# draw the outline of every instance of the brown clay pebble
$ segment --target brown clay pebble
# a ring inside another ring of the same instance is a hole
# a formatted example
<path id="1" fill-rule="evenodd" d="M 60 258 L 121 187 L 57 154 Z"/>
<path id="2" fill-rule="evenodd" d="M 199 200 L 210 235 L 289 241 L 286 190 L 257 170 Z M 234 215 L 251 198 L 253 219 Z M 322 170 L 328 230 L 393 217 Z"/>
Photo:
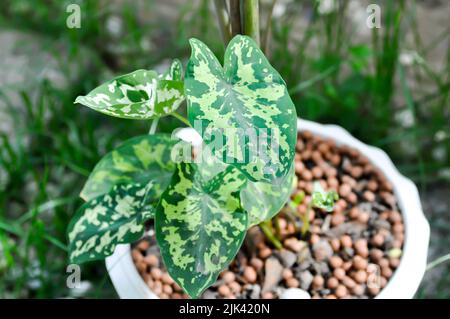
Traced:
<path id="1" fill-rule="evenodd" d="M 140 261 L 136 263 L 136 268 L 137 268 L 139 273 L 143 274 L 146 273 L 147 269 L 147 264 L 144 262 L 142 261 Z"/>
<path id="2" fill-rule="evenodd" d="M 286 247 L 297 253 L 300 252 L 300 251 L 304 246 L 301 241 L 300 241 L 294 237 L 293 237 L 285 240 L 284 243 Z"/>
<path id="3" fill-rule="evenodd" d="M 241 291 L 241 286 L 238 282 L 234 281 L 230 283 L 229 286 L 231 290 L 234 294 L 239 294 Z"/>
<path id="4" fill-rule="evenodd" d="M 255 283 L 257 278 L 257 274 L 254 268 L 250 266 L 246 266 L 244 269 L 244 271 L 243 275 L 245 280 L 250 283 Z"/>
<path id="5" fill-rule="evenodd" d="M 357 219 L 358 221 L 359 222 L 363 224 L 367 224 L 370 218 L 370 213 L 366 212 L 361 212 L 358 217 Z"/>
<path id="6" fill-rule="evenodd" d="M 313 284 L 313 288 L 316 289 L 322 288 L 324 284 L 324 279 L 321 275 L 318 275 L 314 276 L 312 284 Z"/>
<path id="7" fill-rule="evenodd" d="M 394 268 L 394 269 L 398 267 L 400 263 L 400 259 L 398 258 L 390 258 L 389 261 L 390 267 Z"/>
<path id="8" fill-rule="evenodd" d="M 381 258 L 378 262 L 378 263 L 381 268 L 385 267 L 389 267 L 389 260 L 386 258 Z"/>
<path id="9" fill-rule="evenodd" d="M 332 217 L 331 222 L 332 226 L 337 226 L 345 222 L 345 216 L 342 214 L 340 213 L 336 214 L 336 213 L 332 215 Z"/>
<path id="10" fill-rule="evenodd" d="M 257 258 L 252 258 L 250 261 L 250 265 L 254 267 L 256 271 L 257 270 L 258 271 L 262 269 L 264 265 L 264 263 L 261 259 Z"/>
<path id="11" fill-rule="evenodd" d="M 235 276 L 233 272 L 229 271 L 227 271 L 223 273 L 222 278 L 226 284 L 228 284 L 234 281 L 235 280 Z"/>
<path id="12" fill-rule="evenodd" d="M 353 287 L 352 291 L 354 295 L 358 296 L 362 296 L 363 295 L 365 291 L 365 287 L 362 285 L 355 285 L 355 287 Z"/>
<path id="13" fill-rule="evenodd" d="M 138 249 L 142 251 L 146 251 L 149 248 L 150 244 L 147 240 L 142 240 L 142 242 L 141 240 L 137 246 Z"/>
<path id="14" fill-rule="evenodd" d="M 327 299 L 337 299 L 337 297 L 335 295 L 331 294 L 330 295 L 326 295 L 325 299 L 326 298 Z"/>
<path id="15" fill-rule="evenodd" d="M 365 270 L 367 267 L 368 263 L 366 259 L 358 255 L 356 255 L 353 259 L 353 265 L 355 269 L 360 270 Z"/>
<path id="16" fill-rule="evenodd" d="M 330 289 L 334 289 L 339 285 L 339 281 L 338 279 L 334 277 L 330 277 L 327 281 L 327 287 Z"/>
<path id="17" fill-rule="evenodd" d="M 348 235 L 343 235 L 340 239 L 341 245 L 344 247 L 351 248 L 352 246 L 352 240 L 350 236 Z"/>
<path id="18" fill-rule="evenodd" d="M 261 297 L 263 298 L 261 299 L 274 299 L 275 297 L 273 293 L 269 291 L 262 293 Z"/>
<path id="19" fill-rule="evenodd" d="M 350 270 L 350 267 L 351 269 L 353 263 L 351 263 L 353 262 L 349 260 L 349 261 L 344 262 L 342 266 L 342 268 L 346 271 Z"/>
<path id="20" fill-rule="evenodd" d="M 375 192 L 378 188 L 378 183 L 374 180 L 370 180 L 367 184 L 367 189 L 373 192 Z"/>
<path id="21" fill-rule="evenodd" d="M 391 277 L 393 272 L 392 271 L 390 267 L 382 267 L 381 270 L 381 275 L 386 278 L 390 278 Z"/>
<path id="22" fill-rule="evenodd" d="M 352 219 L 358 219 L 360 212 L 360 211 L 358 207 L 354 207 L 350 209 L 348 216 Z"/>
<path id="23" fill-rule="evenodd" d="M 167 272 L 164 272 L 161 277 L 162 282 L 166 284 L 170 285 L 174 284 L 174 280 L 171 277 Z"/>
<path id="24" fill-rule="evenodd" d="M 165 293 L 169 295 L 173 293 L 173 289 L 170 285 L 166 284 L 164 285 L 163 286 L 163 293 Z"/>
<path id="25" fill-rule="evenodd" d="M 330 240 L 330 244 L 334 252 L 338 252 L 340 248 L 340 240 L 338 238 L 334 238 Z"/>
<path id="26" fill-rule="evenodd" d="M 259 257 L 263 259 L 265 259 L 269 257 L 272 253 L 272 250 L 270 248 L 266 247 L 265 247 L 261 249 L 260 249 L 259 253 Z"/>
<path id="27" fill-rule="evenodd" d="M 161 299 L 169 299 L 169 295 L 165 293 L 160 293 L 159 296 Z"/>
<path id="28" fill-rule="evenodd" d="M 219 294 L 224 297 L 229 296 L 231 293 L 231 291 L 229 287 L 225 285 L 220 285 L 218 289 Z"/>
<path id="29" fill-rule="evenodd" d="M 348 202 L 350 202 L 352 204 L 356 204 L 358 200 L 357 195 L 353 192 L 351 192 L 347 197 Z"/>
<path id="30" fill-rule="evenodd" d="M 368 292 L 369 290 L 370 295 L 375 296 L 379 293 L 380 290 L 381 289 L 375 286 L 370 286 L 372 287 L 368 287 Z"/>
<path id="31" fill-rule="evenodd" d="M 400 223 L 402 221 L 402 217 L 400 213 L 397 211 L 391 211 L 389 215 L 389 218 L 390 222 L 394 223 L 394 224 L 396 223 Z"/>
<path id="32" fill-rule="evenodd" d="M 316 234 L 312 234 L 310 238 L 310 242 L 312 246 L 313 245 L 320 241 L 320 236 Z"/>
<path id="33" fill-rule="evenodd" d="M 293 277 L 293 273 L 291 269 L 287 268 L 284 268 L 282 274 L 282 278 L 285 280 L 287 280 Z"/>
<path id="34" fill-rule="evenodd" d="M 161 282 L 159 281 L 155 281 L 154 284 L 153 291 L 156 295 L 160 295 L 162 292 L 162 287 L 163 287 Z"/>
<path id="35" fill-rule="evenodd" d="M 352 177 L 356 178 L 360 178 L 363 173 L 363 168 L 359 166 L 354 166 L 356 167 L 351 168 L 350 173 L 352 176 Z"/>
<path id="36" fill-rule="evenodd" d="M 302 172 L 301 171 L 301 176 L 303 180 L 307 181 L 311 181 L 313 178 L 313 176 L 311 172 L 305 168 L 304 168 Z"/>
<path id="37" fill-rule="evenodd" d="M 312 173 L 315 179 L 318 179 L 322 177 L 323 176 L 323 172 L 321 168 L 317 166 L 316 166 L 312 169 Z"/>
<path id="38" fill-rule="evenodd" d="M 159 260 L 157 256 L 153 255 L 149 255 L 144 257 L 144 262 L 148 265 L 152 267 L 158 267 L 159 265 Z"/>
<path id="39" fill-rule="evenodd" d="M 173 293 L 171 297 L 171 299 L 182 299 L 182 298 L 181 294 L 177 293 Z"/>
<path id="40" fill-rule="evenodd" d="M 374 246 L 381 247 L 384 243 L 384 236 L 382 234 L 378 233 L 372 237 L 371 242 Z"/>
<path id="41" fill-rule="evenodd" d="M 367 278 L 367 273 L 363 270 L 357 270 L 353 275 L 353 279 L 357 282 L 361 284 L 366 282 Z"/>
<path id="42" fill-rule="evenodd" d="M 151 274 L 154 279 L 156 280 L 160 280 L 162 277 L 162 271 L 158 268 L 152 268 L 151 270 Z"/>
<path id="43" fill-rule="evenodd" d="M 329 258 L 329 262 L 332 268 L 338 268 L 342 266 L 343 262 L 342 258 L 338 256 L 334 255 L 336 256 L 332 256 Z"/>
<path id="44" fill-rule="evenodd" d="M 351 278 L 347 276 L 342 279 L 342 282 L 348 289 L 352 289 L 356 286 L 356 282 Z"/>
<path id="45" fill-rule="evenodd" d="M 340 268 L 336 268 L 333 272 L 334 278 L 335 276 L 338 280 L 342 280 L 345 276 L 346 274 L 344 269 Z"/>
<path id="46" fill-rule="evenodd" d="M 375 196 L 373 192 L 369 191 L 365 191 L 363 194 L 363 198 L 369 202 L 373 202 L 375 200 Z"/>
<path id="47" fill-rule="evenodd" d="M 342 197 L 346 198 L 351 193 L 351 189 L 350 185 L 346 184 L 342 184 L 339 188 L 339 195 Z"/>
<path id="48" fill-rule="evenodd" d="M 354 246 L 355 249 L 357 254 L 364 258 L 367 258 L 368 254 L 369 254 L 367 240 L 362 238 L 361 238 L 357 240 L 356 239 Z"/>
<path id="49" fill-rule="evenodd" d="M 295 278 L 290 278 L 286 281 L 286 285 L 290 288 L 295 288 L 299 287 L 299 281 Z"/>
<path id="50" fill-rule="evenodd" d="M 132 258 L 136 263 L 143 260 L 143 256 L 141 252 L 135 249 L 133 249 L 132 252 Z"/>
<path id="51" fill-rule="evenodd" d="M 347 288 L 343 285 L 338 285 L 338 286 L 335 290 L 335 294 L 337 298 L 342 298 L 346 296 L 347 296 L 348 290 L 347 292 Z"/>
<path id="52" fill-rule="evenodd" d="M 370 257 L 372 261 L 376 263 L 377 262 L 382 258 L 383 258 L 384 254 L 382 250 L 374 248 L 376 249 L 370 249 Z"/>

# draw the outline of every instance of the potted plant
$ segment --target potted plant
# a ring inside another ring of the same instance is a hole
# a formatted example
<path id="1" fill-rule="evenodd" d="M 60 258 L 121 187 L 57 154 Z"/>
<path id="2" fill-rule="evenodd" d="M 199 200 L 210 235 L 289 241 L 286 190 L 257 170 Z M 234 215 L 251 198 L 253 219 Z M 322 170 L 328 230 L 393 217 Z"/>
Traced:
<path id="1" fill-rule="evenodd" d="M 207 291 L 211 297 L 302 297 L 307 289 L 313 297 L 346 297 L 351 296 L 412 297 L 424 272 L 429 232 L 414 185 L 400 175 L 384 153 L 360 143 L 340 128 L 297 120 L 296 111 L 280 74 L 271 66 L 258 45 L 257 1 L 244 1 L 243 12 L 244 30 L 249 36 L 235 35 L 226 48 L 223 67 L 205 44 L 195 38 L 190 41 L 192 53 L 184 74 L 180 62 L 176 59 L 164 74 L 141 70 L 116 78 L 100 86 L 76 101 L 104 114 L 128 119 L 153 120 L 149 134 L 132 138 L 105 156 L 95 167 L 81 193 L 86 202 L 79 210 L 68 228 L 71 262 L 78 263 L 105 258 L 113 281 L 121 297 L 183 297 L 183 292 L 191 297 L 198 297 Z M 158 119 L 163 116 L 173 116 L 192 128 L 173 135 L 155 133 Z M 139 244 L 131 252 L 129 244 L 139 241 L 149 220 L 153 220 L 150 232 L 160 249 L 150 252 L 149 244 Z M 177 111 L 183 100 L 187 101 L 187 120 Z M 375 277 L 369 284 L 369 264 L 379 265 L 372 272 Z M 230 26 L 234 33 L 240 33 L 239 20 Z M 235 1 L 230 1 L 230 12 L 238 11 Z M 248 243 L 241 249 L 249 229 Z M 281 211 L 280 216 L 271 221 Z"/>

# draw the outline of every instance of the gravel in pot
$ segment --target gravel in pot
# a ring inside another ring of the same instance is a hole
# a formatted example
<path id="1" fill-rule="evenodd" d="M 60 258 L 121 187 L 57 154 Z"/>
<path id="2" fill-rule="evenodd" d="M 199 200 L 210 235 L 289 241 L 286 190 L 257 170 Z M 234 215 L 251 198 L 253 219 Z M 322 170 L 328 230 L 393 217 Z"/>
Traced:
<path id="1" fill-rule="evenodd" d="M 287 288 L 299 288 L 309 293 L 312 298 L 373 298 L 383 289 L 399 265 L 404 238 L 404 224 L 392 186 L 379 169 L 358 151 L 304 131 L 299 133 L 296 148 L 295 169 L 298 180 L 293 196 L 300 192 L 305 194 L 304 200 L 294 210 L 287 204 L 277 218 L 274 228 L 283 245 L 283 249 L 275 249 L 264 237 L 257 226 L 251 229 L 241 250 L 228 269 L 221 273 L 217 282 L 203 293 L 202 298 L 211 298 L 268 299 L 279 298 Z M 151 290 L 161 298 L 188 298 L 165 270 L 151 228 L 148 236 L 132 247 L 132 256 L 139 273 Z M 313 185 L 318 182 L 326 191 L 335 190 L 340 198 L 336 203 L 332 212 L 306 208 L 313 192 Z M 308 213 L 309 226 L 307 233 L 301 235 L 303 216 Z"/>

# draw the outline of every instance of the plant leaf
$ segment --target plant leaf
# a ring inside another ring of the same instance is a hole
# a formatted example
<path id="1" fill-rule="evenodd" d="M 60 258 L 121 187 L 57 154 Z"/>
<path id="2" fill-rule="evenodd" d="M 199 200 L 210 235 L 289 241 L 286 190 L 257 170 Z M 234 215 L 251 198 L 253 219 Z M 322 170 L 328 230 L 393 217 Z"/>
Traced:
<path id="1" fill-rule="evenodd" d="M 153 208 L 148 202 L 148 195 L 153 186 L 151 182 L 147 184 L 125 184 L 115 185 L 109 193 L 100 196 L 88 202 L 81 206 L 72 220 L 68 228 L 70 259 L 72 263 L 82 263 L 88 261 L 102 259 L 112 254 L 117 244 L 134 242 L 141 237 L 144 229 L 143 223 L 151 217 Z"/>
<path id="2" fill-rule="evenodd" d="M 237 253 L 243 241 L 247 227 L 247 214 L 240 205 L 239 191 L 246 181 L 242 173 L 230 166 L 222 172 L 205 182 L 199 167 L 194 164 L 180 163 L 168 188 L 164 191 L 156 211 L 155 219 L 156 237 L 161 250 L 162 257 L 170 275 L 191 297 L 197 297 L 208 287 L 215 282 L 219 273 L 230 263 Z"/>
<path id="3" fill-rule="evenodd" d="M 175 155 L 174 150 L 175 146 L 188 149 L 185 151 L 190 151 L 190 145 L 178 139 L 172 137 L 168 134 L 156 134 L 140 136 L 128 140 L 114 150 L 103 157 L 94 168 L 82 190 L 80 195 L 84 200 L 88 201 L 100 195 L 108 193 L 112 189 L 114 185 L 122 183 L 140 183 L 145 184 L 152 180 L 153 186 L 149 195 L 150 200 L 156 204 L 161 194 L 170 182 L 170 179 L 175 169 L 174 158 L 170 155 Z"/>
<path id="4" fill-rule="evenodd" d="M 287 175 L 294 158 L 296 138 L 296 110 L 288 94 L 285 83 L 279 74 L 270 64 L 252 39 L 246 36 L 237 36 L 230 41 L 226 50 L 223 68 L 208 47 L 199 40 L 190 39 L 192 53 L 187 67 L 185 79 L 185 92 L 188 104 L 188 115 L 190 123 L 202 136 L 206 144 L 213 145 L 211 148 L 220 159 L 238 168 L 252 181 L 271 181 Z"/>
<path id="5" fill-rule="evenodd" d="M 183 72 L 181 63 L 178 59 L 174 59 L 170 67 L 162 74 L 161 74 L 160 78 L 167 80 L 171 80 L 182 81 L 182 76 L 183 78 L 182 72 Z"/>
<path id="6" fill-rule="evenodd" d="M 318 208 L 322 209 L 328 212 L 329 212 L 333 211 L 335 203 L 339 198 L 338 194 L 334 191 L 331 191 L 327 192 L 324 190 L 319 182 L 315 182 L 313 188 L 314 186 L 312 197 L 312 206 Z"/>
<path id="7" fill-rule="evenodd" d="M 245 187 L 241 192 L 241 200 L 243 208 L 248 212 L 249 219 L 248 228 L 249 228 L 266 220 L 273 218 L 281 210 L 291 194 L 293 189 L 293 181 L 295 173 L 293 164 L 288 174 L 277 183 L 272 184 L 265 182 L 253 182 L 249 181 Z"/>
<path id="8" fill-rule="evenodd" d="M 156 118 L 167 115 L 175 111 L 184 99 L 184 85 L 181 79 L 181 74 L 179 62 L 174 62 L 164 78 L 160 78 L 155 71 L 142 70 L 138 70 L 128 74 L 120 76 L 101 85 L 90 92 L 85 96 L 78 96 L 75 103 L 79 103 L 105 114 L 116 117 L 122 118 L 142 120 Z"/>

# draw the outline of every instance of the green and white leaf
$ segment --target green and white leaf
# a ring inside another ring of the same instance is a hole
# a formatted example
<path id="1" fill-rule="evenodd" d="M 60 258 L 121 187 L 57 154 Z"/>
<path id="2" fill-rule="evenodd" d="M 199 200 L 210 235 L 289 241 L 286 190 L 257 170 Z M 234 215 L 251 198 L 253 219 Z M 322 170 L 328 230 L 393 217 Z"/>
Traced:
<path id="1" fill-rule="evenodd" d="M 213 150 L 220 159 L 237 167 L 252 181 L 271 181 L 287 175 L 294 158 L 296 138 L 296 110 L 290 98 L 284 81 L 277 71 L 272 67 L 262 52 L 251 38 L 244 36 L 237 36 L 230 41 L 226 50 L 223 67 L 207 46 L 199 40 L 191 39 L 192 54 L 187 67 L 185 78 L 185 92 L 188 105 L 188 115 L 190 123 L 202 136 L 205 142 L 210 145 L 214 144 Z"/>
<path id="2" fill-rule="evenodd" d="M 181 79 L 181 74 L 179 62 L 175 62 L 167 73 L 163 79 L 154 71 L 144 70 L 138 70 L 128 74 L 120 76 L 99 86 L 84 96 L 77 97 L 75 103 L 79 103 L 105 114 L 116 117 L 122 118 L 143 120 L 161 117 L 169 114 L 175 111 L 184 99 L 184 84 Z"/>
<path id="3" fill-rule="evenodd" d="M 312 206 L 318 208 L 322 209 L 328 212 L 329 212 L 333 211 L 335 203 L 339 198 L 339 195 L 334 191 L 329 191 L 327 192 L 324 190 L 319 182 L 314 182 L 313 188 L 312 201 Z"/>
<path id="4" fill-rule="evenodd" d="M 153 186 L 151 182 L 147 184 L 122 184 L 114 186 L 111 191 L 88 202 L 81 206 L 72 220 L 68 228 L 68 232 L 70 259 L 72 263 L 82 263 L 87 261 L 103 259 L 113 253 L 117 244 L 134 242 L 141 237 L 144 229 L 144 222 L 151 217 L 153 208 L 148 202 L 148 195 Z"/>
<path id="5" fill-rule="evenodd" d="M 172 278 L 192 297 L 197 297 L 208 287 L 216 281 L 218 275 L 233 259 L 237 253 L 243 241 L 247 228 L 247 214 L 240 205 L 240 190 L 246 182 L 244 175 L 231 166 L 206 182 L 196 164 L 182 163 L 177 165 L 177 169 L 169 186 L 164 192 L 157 208 L 155 218 L 156 236 L 164 262 Z"/>
<path id="6" fill-rule="evenodd" d="M 160 76 L 161 79 L 170 80 L 182 81 L 183 76 L 182 71 L 183 73 L 183 68 L 181 63 L 178 59 L 174 59 L 170 67 L 162 74 Z"/>
<path id="7" fill-rule="evenodd" d="M 248 182 L 244 189 L 241 192 L 241 202 L 244 209 L 248 212 L 249 220 L 248 226 L 249 228 L 273 217 L 281 210 L 291 195 L 293 188 L 293 182 L 295 173 L 293 164 L 287 176 L 283 177 L 278 183 L 271 184 L 266 182 Z"/>
<path id="8" fill-rule="evenodd" d="M 168 185 L 175 169 L 175 145 L 182 151 L 184 146 L 188 148 L 184 152 L 190 151 L 190 145 L 178 139 L 172 137 L 168 134 L 156 134 L 140 136 L 128 140 L 101 159 L 91 173 L 80 195 L 84 200 L 88 201 L 100 195 L 108 193 L 115 185 L 123 183 L 141 183 L 145 184 L 152 180 L 153 186 L 149 195 L 150 201 L 156 204 L 160 196 Z"/>

